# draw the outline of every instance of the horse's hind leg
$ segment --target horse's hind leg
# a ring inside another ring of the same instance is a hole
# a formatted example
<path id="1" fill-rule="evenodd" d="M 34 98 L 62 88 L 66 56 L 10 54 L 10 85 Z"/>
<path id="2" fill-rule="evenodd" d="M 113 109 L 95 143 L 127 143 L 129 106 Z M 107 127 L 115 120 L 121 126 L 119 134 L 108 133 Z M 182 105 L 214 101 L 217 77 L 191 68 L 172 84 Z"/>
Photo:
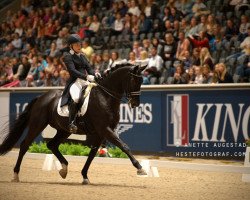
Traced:
<path id="1" fill-rule="evenodd" d="M 48 142 L 47 146 L 58 159 L 60 162 L 62 166 L 62 168 L 59 172 L 60 176 L 65 179 L 67 175 L 67 171 L 68 162 L 65 158 L 60 152 L 58 149 L 59 145 L 70 135 L 70 133 L 59 131 L 57 131 L 57 133 L 53 139 Z"/>
<path id="2" fill-rule="evenodd" d="M 140 175 L 146 175 L 146 173 L 142 168 L 142 167 L 138 161 L 135 158 L 132 154 L 128 146 L 120 139 L 118 137 L 111 128 L 107 127 L 106 129 L 106 133 L 105 135 L 107 140 L 108 140 L 113 144 L 118 147 L 125 153 L 127 154 L 127 155 L 130 159 L 135 168 L 137 168 L 137 174 Z"/>
<path id="3" fill-rule="evenodd" d="M 29 147 L 33 141 L 47 125 L 46 123 L 41 124 L 33 123 L 32 123 L 29 128 L 28 132 L 25 138 L 22 142 L 20 146 L 20 148 L 18 158 L 16 164 L 14 168 L 14 177 L 12 181 L 13 182 L 19 182 L 19 176 L 18 176 L 23 157 L 27 151 Z"/>

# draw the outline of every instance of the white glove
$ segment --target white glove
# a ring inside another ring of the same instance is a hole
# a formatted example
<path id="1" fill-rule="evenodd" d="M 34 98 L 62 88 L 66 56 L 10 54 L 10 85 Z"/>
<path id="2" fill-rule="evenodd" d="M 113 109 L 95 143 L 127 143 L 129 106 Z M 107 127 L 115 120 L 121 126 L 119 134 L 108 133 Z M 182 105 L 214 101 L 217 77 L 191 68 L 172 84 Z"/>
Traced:
<path id="1" fill-rule="evenodd" d="M 102 77 L 100 73 L 98 72 L 96 72 L 95 75 L 96 78 L 101 79 Z"/>
<path id="2" fill-rule="evenodd" d="M 88 74 L 87 79 L 89 82 L 94 82 L 95 78 L 93 75 L 89 75 Z"/>

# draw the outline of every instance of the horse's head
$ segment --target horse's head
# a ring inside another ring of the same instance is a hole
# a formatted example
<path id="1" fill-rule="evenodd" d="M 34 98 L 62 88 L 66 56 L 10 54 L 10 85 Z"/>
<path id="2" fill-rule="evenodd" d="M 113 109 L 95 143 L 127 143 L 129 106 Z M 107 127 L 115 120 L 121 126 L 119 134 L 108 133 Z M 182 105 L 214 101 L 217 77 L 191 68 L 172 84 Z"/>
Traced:
<path id="1" fill-rule="evenodd" d="M 143 81 L 143 79 L 141 73 L 146 67 L 147 66 L 141 66 L 135 65 L 137 66 L 134 66 L 129 70 L 128 77 L 126 85 L 127 85 L 125 91 L 126 94 L 129 101 L 128 102 L 129 105 L 133 108 L 138 107 L 140 103 L 140 95 L 141 93 L 140 88 Z"/>

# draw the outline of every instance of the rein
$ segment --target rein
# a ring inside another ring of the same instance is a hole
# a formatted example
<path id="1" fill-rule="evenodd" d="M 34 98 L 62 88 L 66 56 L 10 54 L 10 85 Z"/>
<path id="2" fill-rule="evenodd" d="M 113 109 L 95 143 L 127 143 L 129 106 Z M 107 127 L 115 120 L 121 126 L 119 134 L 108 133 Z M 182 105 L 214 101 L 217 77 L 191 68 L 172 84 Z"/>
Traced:
<path id="1" fill-rule="evenodd" d="M 129 101 L 127 102 L 122 99 L 123 96 L 117 95 L 115 92 L 111 91 L 105 87 L 96 82 L 96 83 L 102 90 L 115 99 L 120 101 L 124 103 L 130 103 L 131 99 L 131 96 L 139 96 L 141 95 L 141 91 L 139 91 L 141 90 L 132 92 L 124 91 L 126 92 L 126 96 L 125 98 Z M 140 78 L 141 78 L 141 75 L 137 75 L 137 74 L 130 73 L 130 75 Z"/>
<path id="2" fill-rule="evenodd" d="M 111 91 L 105 87 L 101 85 L 98 83 L 96 83 L 102 90 L 115 99 L 120 101 L 124 103 L 128 103 L 126 101 L 122 100 L 122 96 L 119 95 L 119 98 L 118 96 L 117 98 L 118 94 L 117 96 L 116 96 L 115 92 Z"/>

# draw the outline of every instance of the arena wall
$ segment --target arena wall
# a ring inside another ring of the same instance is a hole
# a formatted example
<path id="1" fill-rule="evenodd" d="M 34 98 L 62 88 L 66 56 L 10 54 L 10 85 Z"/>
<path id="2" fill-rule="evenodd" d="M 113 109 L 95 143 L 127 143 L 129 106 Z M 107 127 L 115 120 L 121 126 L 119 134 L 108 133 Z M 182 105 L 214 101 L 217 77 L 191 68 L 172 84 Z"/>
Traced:
<path id="1" fill-rule="evenodd" d="M 142 86 L 141 105 L 133 110 L 126 104 L 122 103 L 120 107 L 120 122 L 117 128 L 117 133 L 130 147 L 133 151 L 144 152 L 165 152 L 175 156 L 184 157 L 205 157 L 236 158 L 243 159 L 245 150 L 245 142 L 250 136 L 250 84 L 232 84 L 206 85 L 162 85 Z M 0 124 L 2 128 L 5 122 L 9 120 L 13 121 L 17 115 L 23 110 L 30 100 L 46 91 L 54 89 L 63 89 L 62 88 L 51 88 L 20 88 L 0 89 L 0 100 L 1 106 L 0 115 L 1 119 Z M 44 139 L 40 137 L 36 141 Z"/>

